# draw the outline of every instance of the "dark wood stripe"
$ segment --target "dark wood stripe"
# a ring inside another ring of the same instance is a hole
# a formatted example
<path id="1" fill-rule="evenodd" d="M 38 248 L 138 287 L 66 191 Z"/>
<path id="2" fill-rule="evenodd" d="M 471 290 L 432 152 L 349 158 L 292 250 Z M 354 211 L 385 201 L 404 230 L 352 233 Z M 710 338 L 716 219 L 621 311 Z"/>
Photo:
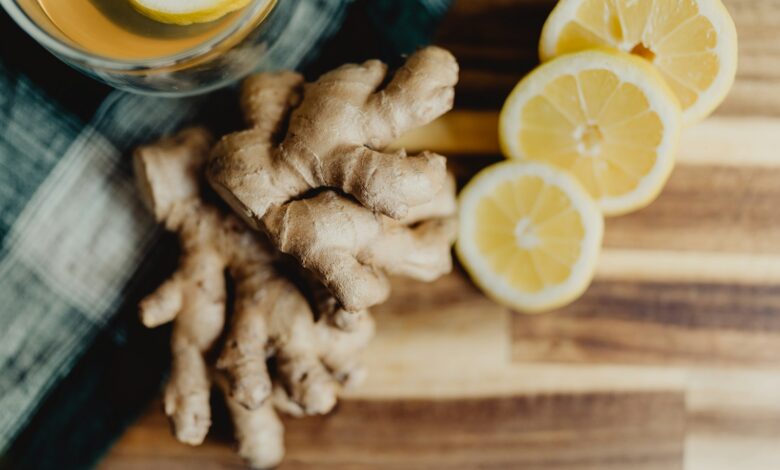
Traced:
<path id="1" fill-rule="evenodd" d="M 685 400 L 682 391 L 663 392 L 567 394 L 460 400 L 344 401 L 332 415 L 286 421 L 288 457 L 281 469 L 504 469 L 511 468 L 555 470 L 667 470 L 682 469 L 685 422 Z M 103 468 L 183 468 L 208 461 L 221 468 L 239 466 L 240 462 L 225 443 L 230 440 L 229 429 L 218 426 L 202 447 L 191 448 L 173 443 L 160 410 L 155 409 L 137 424 L 130 435 L 120 442 L 103 464 Z"/>
<path id="2" fill-rule="evenodd" d="M 512 318 L 513 356 L 516 361 L 543 361 L 589 363 L 697 364 L 711 366 L 736 365 L 770 367 L 780 367 L 780 287 L 663 283 L 613 282 L 595 282 L 581 299 L 560 311 L 545 315 L 531 316 L 515 313 Z"/>
<path id="3" fill-rule="evenodd" d="M 653 204 L 642 210 L 626 216 L 609 219 L 605 234 L 605 246 L 636 249 L 649 249 L 744 252 L 751 253 L 780 253 L 780 168 L 697 166 L 678 165 L 663 192 Z"/>
<path id="4" fill-rule="evenodd" d="M 498 109 L 514 85 L 539 62 L 536 47 L 543 23 L 553 5 L 552 1 L 531 3 L 520 0 L 498 2 L 456 2 L 448 16 L 438 30 L 435 42 L 451 50 L 458 59 L 461 69 L 460 81 L 456 93 L 457 106 L 480 109 Z"/>
<path id="5" fill-rule="evenodd" d="M 763 438 L 776 439 L 780 434 L 780 412 L 776 410 L 768 410 L 760 409 L 755 411 L 735 410 L 726 409 L 717 411 L 689 412 L 688 431 L 703 434 L 715 434 L 746 438 Z"/>
<path id="6" fill-rule="evenodd" d="M 537 48 L 542 26 L 556 0 L 533 0 L 467 1 L 456 1 L 448 16 L 438 30 L 435 42 L 453 51 L 458 59 L 462 70 L 456 103 L 461 107 L 499 109 L 513 86 L 538 63 Z M 780 6 L 778 0 L 724 0 L 735 22 L 739 33 L 739 67 L 737 80 L 729 96 L 716 112 L 723 115 L 755 115 L 780 116 L 780 95 L 775 92 L 779 76 L 776 58 L 780 53 L 776 41 L 780 15 L 775 14 Z"/>

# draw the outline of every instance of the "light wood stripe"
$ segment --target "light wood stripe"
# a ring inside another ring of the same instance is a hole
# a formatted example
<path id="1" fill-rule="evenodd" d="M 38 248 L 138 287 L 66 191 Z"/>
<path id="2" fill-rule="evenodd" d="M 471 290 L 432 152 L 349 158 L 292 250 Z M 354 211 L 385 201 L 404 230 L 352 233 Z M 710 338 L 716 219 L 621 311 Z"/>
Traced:
<path id="1" fill-rule="evenodd" d="M 525 393 L 551 393 L 557 391 L 581 393 L 597 390 L 674 390 L 683 388 L 684 375 L 681 371 L 656 368 L 639 369 L 616 366 L 582 367 L 575 365 L 524 364 L 520 366 L 513 363 L 510 310 L 489 300 L 473 287 L 461 273 L 453 273 L 422 289 L 413 281 L 395 279 L 393 295 L 387 303 L 374 309 L 378 334 L 363 358 L 369 372 L 367 381 L 356 390 L 347 392 L 347 397 L 364 399 L 481 397 Z"/>
<path id="2" fill-rule="evenodd" d="M 780 119 L 768 117 L 736 117 L 724 116 L 711 118 L 684 130 L 681 135 L 680 149 L 678 155 L 678 163 L 685 165 L 717 165 L 747 167 L 745 166 L 780 168 Z"/>
<path id="3" fill-rule="evenodd" d="M 683 131 L 677 161 L 684 165 L 720 165 L 733 166 L 780 167 L 780 119 L 768 117 L 725 117 L 711 118 Z M 461 156 L 497 155 L 501 153 L 497 135 L 498 113 L 493 111 L 477 111 L 459 110 L 450 113 L 425 127 L 409 132 L 393 145 L 397 148 L 403 147 L 412 153 L 427 149 L 444 155 Z"/>
<path id="4" fill-rule="evenodd" d="M 688 413 L 685 465 L 686 470 L 732 470 L 736 468 L 761 470 L 780 468 L 780 452 L 776 449 L 780 428 L 780 374 L 770 371 L 723 369 L 693 369 L 689 375 L 686 405 Z"/>
<path id="5" fill-rule="evenodd" d="M 498 127 L 498 113 L 493 111 L 477 111 L 457 110 L 449 113 L 424 127 L 410 131 L 393 144 L 392 148 L 405 148 L 409 153 L 414 153 L 424 150 L 429 150 L 445 155 L 497 155 L 501 153 L 497 137 Z"/>
<path id="6" fill-rule="evenodd" d="M 606 249 L 601 254 L 597 270 L 597 278 L 602 279 L 641 281 L 689 282 L 726 283 L 769 285 L 780 284 L 780 255 L 758 255 L 734 253 L 652 250 Z"/>

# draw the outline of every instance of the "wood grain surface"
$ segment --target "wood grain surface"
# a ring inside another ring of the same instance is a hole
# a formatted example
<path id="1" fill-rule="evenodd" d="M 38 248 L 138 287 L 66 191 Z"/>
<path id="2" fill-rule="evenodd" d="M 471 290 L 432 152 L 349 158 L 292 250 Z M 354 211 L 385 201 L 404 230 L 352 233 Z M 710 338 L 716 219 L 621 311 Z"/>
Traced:
<path id="1" fill-rule="evenodd" d="M 282 468 L 343 469 L 600 469 L 772 470 L 780 468 L 780 112 L 780 0 L 724 0 L 739 28 L 740 68 L 734 90 L 714 116 L 684 133 L 677 166 L 664 193 L 652 206 L 634 214 L 608 220 L 604 250 L 595 282 L 581 300 L 552 314 L 531 317 L 515 313 L 488 300 L 472 286 L 460 269 L 431 285 L 395 281 L 393 299 L 375 310 L 379 332 L 365 359 L 371 373 L 365 385 L 349 393 L 331 416 L 287 421 L 288 459 Z M 426 148 L 447 154 L 461 181 L 501 157 L 494 134 L 498 111 L 509 90 L 536 62 L 536 40 L 553 0 L 458 0 L 437 34 L 437 42 L 454 51 L 462 67 L 456 111 L 398 143 L 412 150 Z M 103 469 L 243 468 L 232 451 L 229 424 L 221 412 L 205 445 L 195 449 L 179 444 L 171 437 L 159 403 L 152 404 L 147 414 L 120 440 L 102 464 Z"/>

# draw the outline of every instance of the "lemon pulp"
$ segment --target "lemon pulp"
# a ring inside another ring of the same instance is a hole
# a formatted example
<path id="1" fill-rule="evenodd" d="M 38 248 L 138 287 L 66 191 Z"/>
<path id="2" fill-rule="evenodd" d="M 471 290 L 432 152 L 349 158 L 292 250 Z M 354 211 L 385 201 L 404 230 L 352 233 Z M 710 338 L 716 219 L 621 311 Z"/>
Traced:
<path id="1" fill-rule="evenodd" d="M 536 163 L 506 162 L 489 167 L 474 178 L 461 194 L 460 232 L 457 247 L 459 257 L 473 278 L 489 295 L 522 311 L 534 312 L 551 309 L 571 301 L 583 292 L 592 277 L 603 231 L 603 219 L 598 209 L 587 193 L 573 178 L 561 171 L 547 165 Z"/>
<path id="2" fill-rule="evenodd" d="M 551 14 L 544 27 L 540 44 L 540 54 L 544 60 L 566 53 L 602 46 L 610 46 L 645 58 L 657 68 L 676 95 L 684 111 L 684 118 L 687 123 L 698 121 L 710 113 L 725 97 L 733 82 L 737 65 L 737 35 L 733 21 L 720 0 L 561 0 Z"/>
<path id="3" fill-rule="evenodd" d="M 661 190 L 672 169 L 681 125 L 679 105 L 671 92 L 655 70 L 642 60 L 627 54 L 603 50 L 592 50 L 564 56 L 542 65 L 519 83 L 506 102 L 500 120 L 500 138 L 506 154 L 513 158 L 543 161 L 572 173 L 596 200 L 606 215 L 617 215 L 642 207 L 651 201 Z"/>

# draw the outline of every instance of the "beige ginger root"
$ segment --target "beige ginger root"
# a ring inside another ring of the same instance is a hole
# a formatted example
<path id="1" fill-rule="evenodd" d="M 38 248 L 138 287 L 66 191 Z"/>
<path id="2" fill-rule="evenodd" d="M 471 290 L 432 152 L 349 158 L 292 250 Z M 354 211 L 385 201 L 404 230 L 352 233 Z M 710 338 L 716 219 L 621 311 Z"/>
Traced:
<path id="1" fill-rule="evenodd" d="M 165 413 L 171 418 L 177 439 L 194 446 L 202 442 L 210 426 L 209 396 L 212 374 L 223 389 L 233 418 L 240 454 L 257 467 L 268 467 L 279 463 L 284 453 L 282 427 L 269 397 L 272 391 L 279 406 L 299 414 L 326 413 L 334 406 L 340 385 L 354 381 L 362 375 L 356 356 L 373 334 L 373 322 L 368 314 L 359 315 L 349 331 L 338 329 L 322 315 L 317 321 L 306 299 L 296 287 L 276 270 L 277 254 L 263 238 L 250 230 L 238 219 L 201 200 L 200 170 L 209 151 L 211 137 L 203 129 L 189 129 L 173 137 L 139 149 L 134 157 L 137 179 L 144 199 L 156 218 L 166 229 L 179 235 L 182 251 L 179 269 L 171 278 L 140 303 L 142 323 L 150 327 L 174 321 L 171 343 L 173 360 L 171 375 L 164 394 Z M 223 332 L 226 312 L 225 272 L 235 282 L 235 304 L 230 328 L 214 372 L 204 357 Z M 269 357 L 276 357 L 276 369 L 269 374 L 265 364 Z"/>
<path id="2" fill-rule="evenodd" d="M 259 74 L 245 81 L 241 103 L 250 129 L 223 137 L 213 151 L 207 175 L 213 187 L 249 223 L 265 231 L 278 249 L 293 256 L 330 290 L 344 312 L 356 312 L 386 300 L 390 288 L 385 273 L 406 275 L 421 280 L 431 280 L 451 270 L 449 247 L 454 237 L 454 187 L 447 177 L 444 157 L 428 152 L 408 157 L 405 152 L 385 153 L 381 150 L 406 131 L 425 124 L 451 109 L 458 68 L 450 52 L 432 46 L 415 53 L 383 89 L 379 89 L 386 76 L 386 67 L 378 61 L 347 65 L 325 74 L 318 81 L 304 85 L 302 77 L 290 72 Z M 334 188 L 354 197 L 356 201 L 331 189 L 311 192 L 323 188 Z M 408 225 L 437 215 L 439 219 Z M 431 202 L 445 200 L 444 205 Z"/>
<path id="3" fill-rule="evenodd" d="M 269 209 L 305 195 L 314 189 L 326 187 L 339 189 L 353 196 L 366 207 L 397 219 L 404 216 L 409 207 L 430 201 L 440 189 L 445 179 L 445 158 L 427 151 L 413 157 L 397 153 L 384 153 L 380 151 L 406 131 L 424 125 L 451 109 L 458 72 L 457 62 L 450 53 L 440 48 L 428 47 L 414 54 L 385 87 L 378 90 L 386 77 L 387 67 L 374 59 L 361 64 L 347 64 L 323 75 L 315 82 L 304 85 L 302 77 L 290 72 L 274 75 L 262 74 L 246 81 L 243 100 L 246 117 L 252 128 L 226 136 L 215 149 L 210 178 L 213 185 L 237 211 L 258 223 Z M 279 133 L 288 106 L 296 104 L 286 132 L 277 145 L 268 136 Z"/>

